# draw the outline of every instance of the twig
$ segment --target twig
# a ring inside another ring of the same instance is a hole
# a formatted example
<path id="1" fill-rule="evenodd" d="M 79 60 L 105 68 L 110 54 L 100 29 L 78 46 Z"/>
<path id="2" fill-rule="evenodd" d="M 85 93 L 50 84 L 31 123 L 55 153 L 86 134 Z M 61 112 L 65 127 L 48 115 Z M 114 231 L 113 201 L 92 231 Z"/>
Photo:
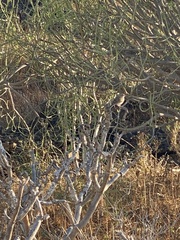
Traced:
<path id="1" fill-rule="evenodd" d="M 16 207 L 8 224 L 6 233 L 4 239 L 5 240 L 10 240 L 12 239 L 12 235 L 16 222 L 16 221 L 18 217 L 19 212 L 21 207 L 21 203 L 23 194 L 24 188 L 27 183 L 27 182 L 26 180 L 23 184 L 22 181 L 19 187 L 18 197 L 18 201 Z"/>
<path id="2" fill-rule="evenodd" d="M 34 240 L 35 237 L 37 233 L 38 232 L 41 225 L 42 221 L 47 220 L 49 217 L 49 215 L 46 215 L 42 216 L 37 216 L 35 221 L 34 222 L 31 227 L 28 235 L 25 240 Z"/>

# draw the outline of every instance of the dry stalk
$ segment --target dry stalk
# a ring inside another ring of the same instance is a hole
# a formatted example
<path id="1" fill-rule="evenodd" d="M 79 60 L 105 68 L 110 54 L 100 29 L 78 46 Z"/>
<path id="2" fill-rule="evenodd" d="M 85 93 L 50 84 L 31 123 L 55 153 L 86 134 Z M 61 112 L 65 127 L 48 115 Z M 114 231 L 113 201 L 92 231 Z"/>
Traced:
<path id="1" fill-rule="evenodd" d="M 7 227 L 7 230 L 5 235 L 4 240 L 11 240 L 12 238 L 13 231 L 16 223 L 17 221 L 18 215 L 20 211 L 21 205 L 23 194 L 24 188 L 27 183 L 27 181 L 23 182 L 25 183 L 22 182 L 20 183 L 18 195 L 18 199 L 17 204 L 12 215 Z"/>
<path id="2" fill-rule="evenodd" d="M 73 183 L 71 182 L 71 188 L 75 198 L 75 204 L 74 224 L 67 229 L 66 234 L 63 238 L 63 240 L 74 239 L 78 233 L 80 234 L 83 227 L 85 227 L 91 218 L 93 214 L 96 210 L 102 198 L 105 191 L 120 177 L 124 176 L 133 164 L 125 165 L 121 170 L 121 171 L 110 178 L 115 161 L 116 156 L 116 152 L 120 142 L 120 140 L 124 133 L 117 135 L 112 148 L 110 152 L 103 152 L 107 136 L 111 123 L 111 118 L 112 112 L 111 107 L 107 103 L 105 110 L 105 116 L 103 121 L 100 121 L 95 129 L 95 131 L 91 141 L 89 132 L 83 128 L 82 134 L 83 134 L 82 138 L 87 140 L 83 142 L 85 146 L 86 150 L 86 161 L 84 161 L 83 167 L 86 173 L 86 182 L 79 194 L 74 190 Z M 83 206 L 88 202 L 90 202 L 85 214 L 81 217 Z M 103 158 L 106 162 L 106 166 L 101 170 L 101 162 Z M 70 175 L 68 175 L 68 179 L 70 179 Z M 100 139 L 100 142 L 97 140 Z"/>

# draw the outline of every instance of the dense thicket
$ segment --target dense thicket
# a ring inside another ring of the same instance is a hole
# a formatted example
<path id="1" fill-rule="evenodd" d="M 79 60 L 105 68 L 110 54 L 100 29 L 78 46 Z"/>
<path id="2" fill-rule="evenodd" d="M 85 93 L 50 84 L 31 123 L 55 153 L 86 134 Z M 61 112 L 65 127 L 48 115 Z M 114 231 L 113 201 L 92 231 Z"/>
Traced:
<path id="1" fill-rule="evenodd" d="M 1 1 L 0 26 L 0 76 L 0 133 L 3 144 L 13 158 L 9 163 L 9 156 L 0 142 L 0 159 L 2 184 L 2 202 L 6 207 L 6 214 L 3 206 L 0 210 L 7 223 L 0 219 L 1 237 L 8 240 L 18 236 L 29 239 L 36 235 L 43 221 L 44 227 L 50 226 L 53 238 L 73 239 L 78 235 L 80 239 L 92 239 L 91 229 L 80 233 L 90 220 L 105 192 L 122 177 L 138 162 L 138 167 L 132 171 L 134 181 L 124 182 L 120 189 L 122 199 L 126 196 L 131 202 L 140 200 L 137 195 L 142 192 L 142 209 L 128 207 L 125 213 L 127 222 L 136 221 L 138 227 L 133 232 L 144 239 L 157 239 L 160 235 L 164 238 L 177 235 L 177 208 L 171 208 L 165 217 L 153 204 L 158 199 L 159 203 L 166 204 L 164 197 L 172 195 L 166 190 L 170 185 L 174 201 L 178 202 L 177 197 L 177 186 L 178 172 L 173 172 L 166 178 L 172 180 L 172 186 L 162 179 L 167 173 L 164 166 L 157 161 L 167 160 L 179 163 L 180 151 L 180 133 L 179 129 L 180 111 L 180 34 L 180 6 L 177 1 L 158 0 L 153 1 L 143 0 L 135 1 L 131 0 L 103 1 L 67 0 L 57 1 L 41 0 L 40 4 L 35 1 Z M 49 215 L 45 214 L 48 204 L 60 212 L 58 203 L 63 211 L 60 227 L 54 231 L 52 225 L 46 225 Z M 136 186 L 135 194 L 129 198 L 130 185 Z M 121 205 L 117 204 L 121 210 L 128 201 L 122 200 Z M 131 228 L 126 231 L 127 223 L 125 229 L 127 236 L 132 236 Z M 158 181 L 167 186 L 162 190 Z M 133 220 L 137 214 L 139 219 Z M 113 196 L 118 196 L 115 190 Z M 173 154 L 172 158 L 167 154 Z"/>

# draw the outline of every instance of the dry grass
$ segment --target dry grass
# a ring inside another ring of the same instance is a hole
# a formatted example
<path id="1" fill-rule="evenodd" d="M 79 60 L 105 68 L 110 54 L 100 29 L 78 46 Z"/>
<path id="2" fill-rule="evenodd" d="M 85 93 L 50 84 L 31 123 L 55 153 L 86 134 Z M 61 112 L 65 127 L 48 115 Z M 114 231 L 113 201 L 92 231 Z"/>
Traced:
<path id="1" fill-rule="evenodd" d="M 177 239 L 179 232 L 179 225 L 180 221 L 179 214 L 180 209 L 179 188 L 179 180 L 180 174 L 179 170 L 176 172 L 166 166 L 161 163 L 154 164 L 154 169 L 141 168 L 140 172 L 138 166 L 127 175 L 127 177 L 118 183 L 114 190 L 117 194 L 112 194 L 111 189 L 107 197 L 110 201 L 113 207 L 114 214 L 116 217 L 117 229 L 122 228 L 129 236 L 133 235 L 135 239 Z M 116 203 L 114 207 L 114 202 Z"/>
<path id="2" fill-rule="evenodd" d="M 81 12 L 81 5 L 76 0 L 72 7 L 64 0 L 64 5 L 56 16 L 58 21 L 67 21 L 65 29 L 53 29 L 57 24 L 53 22 L 56 11 L 56 5 L 52 7 L 52 13 L 44 12 L 44 19 L 48 20 L 39 31 L 36 27 L 23 32 L 18 22 L 3 29 L 0 38 L 2 49 L 2 56 L 0 60 L 1 79 L 0 92 L 1 113 L 0 124 L 4 127 L 2 129 L 28 125 L 42 110 L 41 105 L 44 101 L 57 99 L 60 110 L 58 128 L 51 131 L 64 139 L 76 126 L 80 112 L 84 112 L 89 122 L 93 123 L 97 121 L 97 113 L 104 103 L 123 86 L 127 89 L 129 99 L 136 99 L 138 112 L 131 113 L 130 124 L 124 127 L 131 127 L 132 121 L 135 127 L 153 117 L 158 113 L 167 114 L 165 121 L 168 126 L 172 149 L 177 153 L 176 159 L 180 157 L 179 95 L 179 61 L 177 57 L 179 49 L 179 38 L 173 28 L 178 29 L 179 25 L 177 20 L 177 28 L 173 19 L 174 13 L 168 16 L 168 10 L 164 17 L 168 17 L 167 21 L 161 17 L 159 25 L 153 23 L 151 8 L 156 10 L 154 19 L 158 23 L 159 12 L 153 2 L 145 1 L 144 11 L 130 7 L 126 15 L 128 4 L 134 6 L 131 1 L 117 1 L 117 4 L 110 1 L 100 7 L 91 4 Z M 106 193 L 92 218 L 78 239 L 97 240 L 120 239 L 120 229 L 132 240 L 178 240 L 180 233 L 180 167 L 174 164 L 167 163 L 168 155 L 157 160 L 151 153 L 151 149 L 146 143 L 145 136 L 140 135 L 136 152 L 134 157 L 142 156 L 136 166 L 129 171 L 127 175 L 115 182 Z M 62 149 L 59 149 L 52 144 L 50 130 L 44 127 L 46 135 L 42 136 L 42 143 L 32 142 L 32 135 L 26 142 L 22 141 L 15 146 L 12 138 L 12 147 L 8 142 L 6 150 L 11 153 L 13 162 L 14 171 L 17 175 L 25 171 L 30 174 L 30 159 L 28 153 L 29 149 L 35 148 L 40 166 L 45 169 L 52 159 L 61 160 L 59 156 Z M 37 240 L 53 240 L 60 239 L 71 223 L 66 206 L 62 204 L 42 207 L 45 213 L 49 214 L 50 218 L 44 221 L 37 236 Z M 4 210 L 10 210 L 7 202 L 6 189 L 0 186 L 0 238 L 2 238 L 7 226 L 7 219 Z M 62 180 L 53 196 L 57 199 L 68 199 L 67 189 Z M 119 6 L 125 7 L 122 13 L 122 20 L 119 16 Z M 83 184 L 83 174 L 78 179 L 78 185 Z M 64 9 L 69 8 L 68 14 L 64 18 Z M 169 20 L 172 24 L 172 32 L 168 28 Z M 14 189 L 16 193 L 16 177 L 14 176 Z M 177 121 L 172 124 L 171 119 L 176 116 Z M 157 104 L 162 104 L 164 108 L 159 110 Z M 149 4 L 150 14 L 145 14 Z M 153 81 L 148 83 L 142 79 L 150 79 Z M 51 117 L 54 113 L 49 112 L 46 116 Z M 164 125 L 163 121 L 156 119 L 158 123 Z M 141 110 L 142 103 L 148 106 Z M 0 181 L 5 181 L 0 172 Z M 135 21 L 130 25 L 130 17 Z M 168 29 L 160 27 L 166 24 Z M 146 114 L 149 110 L 152 115 Z M 168 61 L 173 62 L 172 67 Z M 51 24 L 56 24 L 50 29 Z M 144 114 L 148 119 L 143 119 Z M 6 134 L 3 138 L 9 138 Z M 178 16 L 177 11 L 174 16 Z M 134 46 L 138 46 L 136 50 Z"/>
<path id="3" fill-rule="evenodd" d="M 119 230 L 123 230 L 125 234 L 133 239 L 142 240 L 146 239 L 153 240 L 177 240 L 180 233 L 179 224 L 180 226 L 180 189 L 179 185 L 180 179 L 180 168 L 177 166 L 172 167 L 162 161 L 158 162 L 154 159 L 145 159 L 146 163 L 143 163 L 144 159 L 142 159 L 137 166 L 130 170 L 128 174 L 124 178 L 120 179 L 108 190 L 95 213 L 83 232 L 84 239 L 96 239 L 100 240 L 113 239 L 119 239 L 118 234 Z M 49 207 L 44 207 L 44 212 L 50 215 L 49 219 L 43 223 L 38 235 L 38 240 L 50 240 L 59 239 L 68 227 L 70 222 L 65 206 L 60 204 L 61 205 L 53 205 Z M 63 191 L 61 186 L 56 192 L 56 198 L 61 199 L 65 197 L 65 191 Z M 4 204 L 1 202 L 1 216 L 3 216 Z M 153 163 L 153 168 L 149 167 L 150 162 Z M 82 235 L 81 238 L 75 238 L 78 239 L 82 239 Z M 1 224 L 3 221 L 1 218 Z"/>
<path id="4" fill-rule="evenodd" d="M 138 146 L 133 156 L 140 157 L 139 162 L 122 178 L 115 182 L 109 190 L 105 194 L 92 218 L 82 232 L 81 236 L 75 238 L 88 240 L 93 239 L 103 240 L 110 239 L 120 239 L 119 235 L 121 230 L 126 234 L 127 238 L 131 236 L 131 239 L 148 240 L 177 240 L 180 233 L 179 224 L 180 226 L 180 189 L 179 185 L 180 179 L 180 167 L 174 163 L 167 162 L 168 156 L 164 156 L 160 159 L 156 159 L 151 153 L 151 149 L 148 145 L 144 134 L 138 135 Z M 59 239 L 65 232 L 71 223 L 71 219 L 66 208 L 67 206 L 62 203 L 49 206 L 43 206 L 44 214 L 48 214 L 50 218 L 44 221 L 37 236 L 37 240 L 50 240 Z M 9 209 L 6 199 L 1 198 L 1 194 L 0 216 L 0 226 L 1 238 L 7 226 L 4 209 Z M 67 186 L 62 179 L 53 196 L 56 199 L 68 199 L 68 191 Z M 46 152 L 44 156 L 42 151 L 39 148 L 38 152 L 40 160 L 40 155 L 44 157 L 43 161 L 38 161 L 42 169 L 47 167 L 49 162 L 52 157 L 60 161 L 57 155 L 52 156 Z M 19 173 L 24 169 L 28 172 L 28 167 L 31 172 L 28 162 L 25 166 L 20 162 L 13 162 Z M 77 184 L 80 189 L 84 182 L 83 173 L 78 178 Z M 14 191 L 16 192 L 17 184 L 17 179 L 14 174 Z M 1 187 L 0 191 L 2 194 L 6 194 L 6 190 Z M 28 159 L 26 151 L 23 158 Z M 119 159 L 119 166 L 121 169 L 121 159 Z M 51 184 L 51 174 L 48 179 Z M 72 203 L 72 209 L 74 208 Z"/>

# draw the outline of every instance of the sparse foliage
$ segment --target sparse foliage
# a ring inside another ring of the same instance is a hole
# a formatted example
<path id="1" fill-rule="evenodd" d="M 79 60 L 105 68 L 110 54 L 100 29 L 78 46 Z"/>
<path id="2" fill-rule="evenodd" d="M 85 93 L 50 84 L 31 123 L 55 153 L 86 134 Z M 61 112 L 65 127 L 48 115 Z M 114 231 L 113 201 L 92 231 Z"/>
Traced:
<path id="1" fill-rule="evenodd" d="M 42 4 L 33 4 L 31 14 L 26 14 L 26 18 L 22 21 L 15 12 L 1 2 L 0 37 L 1 48 L 0 65 L 1 78 L 0 87 L 0 128 L 3 142 L 0 146 L 0 158 L 2 191 L 0 197 L 6 206 L 3 215 L 6 223 L 1 222 L 1 238 L 8 239 L 24 237 L 26 239 L 43 239 L 43 233 L 47 235 L 47 239 L 92 239 L 93 234 L 83 230 L 87 228 L 91 232 L 91 220 L 106 196 L 111 200 L 110 191 L 121 182 L 123 191 L 131 191 L 130 187 L 123 186 L 130 175 L 138 184 L 133 184 L 135 196 L 129 197 L 131 202 L 143 202 L 144 208 L 136 210 L 142 214 L 140 221 L 132 214 L 122 217 L 123 208 L 126 204 L 122 201 L 118 207 L 122 208 L 122 212 L 116 209 L 121 216 L 116 234 L 111 239 L 116 239 L 116 235 L 124 239 L 134 238 L 141 239 L 162 239 L 158 236 L 177 236 L 176 222 L 178 222 L 177 209 L 173 209 L 174 214 L 169 221 L 169 225 L 163 228 L 161 223 L 157 223 L 156 218 L 162 218 L 161 214 L 155 216 L 150 211 L 151 207 L 158 209 L 149 201 L 155 201 L 158 197 L 158 204 L 165 204 L 155 192 L 156 190 L 162 197 L 167 194 L 160 190 L 156 179 L 161 179 L 162 185 L 166 186 L 162 179 L 161 174 L 169 179 L 165 172 L 166 167 L 165 158 L 169 158 L 166 147 L 174 154 L 172 158 L 174 162 L 179 163 L 180 151 L 179 147 L 180 93 L 180 42 L 179 27 L 180 6 L 177 1 L 131 1 L 110 0 L 100 1 L 51 1 L 41 0 Z M 53 210 L 49 211 L 51 207 L 55 209 L 61 208 L 63 223 L 53 235 L 46 229 L 52 229 L 49 224 Z M 9 135 L 15 145 L 7 149 L 12 152 L 11 159 L 4 148 Z M 161 144 L 165 149 L 163 159 L 157 160 L 158 149 Z M 137 228 L 130 232 L 127 219 L 135 220 Z M 179 175 L 177 166 L 171 176 L 177 180 Z M 161 131 L 162 138 L 155 139 L 157 129 Z M 171 190 L 174 194 L 174 201 L 178 201 L 176 190 Z M 139 189 L 142 189 L 142 201 L 138 197 Z M 120 194 L 122 199 L 129 194 Z M 149 187 L 147 177 L 151 180 Z M 132 211 L 137 212 L 131 206 Z M 155 229 L 159 229 L 159 234 Z"/>

